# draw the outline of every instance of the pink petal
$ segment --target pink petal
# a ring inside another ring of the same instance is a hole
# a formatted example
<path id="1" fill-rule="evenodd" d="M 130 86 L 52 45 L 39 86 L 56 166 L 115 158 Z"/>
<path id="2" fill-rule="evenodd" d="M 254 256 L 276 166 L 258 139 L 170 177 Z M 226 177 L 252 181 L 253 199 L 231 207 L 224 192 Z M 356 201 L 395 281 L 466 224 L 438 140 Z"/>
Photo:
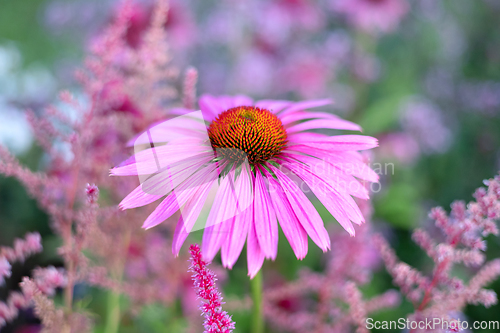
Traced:
<path id="1" fill-rule="evenodd" d="M 236 95 L 234 96 L 222 96 L 218 97 L 218 102 L 220 106 L 224 109 L 224 111 L 235 107 L 244 106 L 252 106 L 254 101 L 250 98 L 246 96 L 242 95 Z"/>
<path id="2" fill-rule="evenodd" d="M 175 213 L 179 208 L 178 199 L 175 194 L 171 194 L 164 199 L 157 207 L 148 217 L 143 224 L 142 228 L 149 229 L 159 224 L 164 221 Z"/>
<path id="3" fill-rule="evenodd" d="M 142 185 L 140 185 L 130 193 L 120 202 L 119 207 L 122 210 L 139 207 L 144 206 L 153 202 L 159 199 L 165 195 L 157 195 L 148 193 L 143 191 Z"/>
<path id="4" fill-rule="evenodd" d="M 352 150 L 354 151 L 370 149 L 378 146 L 378 142 L 377 139 L 372 137 L 359 135 L 337 135 L 321 141 L 302 142 L 302 145 L 323 149 L 329 150 L 340 151 L 347 151 Z"/>
<path id="5" fill-rule="evenodd" d="M 213 172 L 217 165 L 213 164 L 201 170 L 191 177 L 187 179 L 164 199 L 148 217 L 142 227 L 146 229 L 152 228 L 165 220 L 174 214 L 178 210 L 180 206 L 184 205 L 189 198 L 198 191 L 200 185 L 211 181 Z"/>
<path id="6" fill-rule="evenodd" d="M 313 170 L 315 175 L 324 180 L 324 181 L 340 191 L 342 190 L 361 199 L 369 199 L 368 189 L 351 175 L 348 171 L 343 169 L 343 165 L 335 164 L 331 164 L 324 160 L 297 152 L 289 150 L 282 152 L 283 156 L 288 156 L 303 163 Z M 349 164 L 348 167 L 352 167 Z"/>
<path id="7" fill-rule="evenodd" d="M 282 187 L 295 214 L 305 230 L 314 242 L 325 252 L 330 248 L 330 239 L 322 220 L 318 213 L 310 201 L 292 180 L 280 170 L 272 165 L 268 165 L 273 172 L 277 177 Z"/>
<path id="8" fill-rule="evenodd" d="M 212 261 L 226 239 L 227 239 L 230 228 L 234 219 L 234 217 L 230 219 L 216 224 L 210 225 L 206 227 L 203 234 L 202 249 L 203 256 L 204 260 L 208 261 Z"/>
<path id="9" fill-rule="evenodd" d="M 201 212 L 214 183 L 216 180 L 214 181 L 210 181 L 204 184 L 199 185 L 195 193 L 189 198 L 184 206 L 181 210 L 186 232 L 191 232 Z"/>
<path id="10" fill-rule="evenodd" d="M 223 266 L 231 269 L 236 262 L 244 246 L 246 237 L 248 236 L 249 227 L 252 222 L 253 214 L 253 207 L 250 207 L 236 216 L 229 224 L 228 233 L 228 237 L 222 245 L 221 256 Z"/>
<path id="11" fill-rule="evenodd" d="M 253 220 L 250 224 L 250 229 L 248 234 L 247 243 L 247 256 L 248 274 L 252 280 L 261 268 L 265 258 L 264 252 L 261 249 L 257 237 L 255 229 L 255 224 Z"/>
<path id="12" fill-rule="evenodd" d="M 329 99 L 325 99 L 321 100 L 314 100 L 298 102 L 291 104 L 291 106 L 283 111 L 280 115 L 280 116 L 284 116 L 286 114 L 290 114 L 294 112 L 301 111 L 308 109 L 327 105 L 332 104 L 332 101 Z"/>
<path id="13" fill-rule="evenodd" d="M 294 144 L 298 144 L 298 145 L 302 144 L 303 141 L 307 142 L 311 141 L 313 142 L 326 140 L 329 136 L 324 134 L 316 133 L 304 132 L 300 132 L 302 133 L 297 133 L 289 134 L 288 137 L 288 142 L 293 145 Z"/>
<path id="14" fill-rule="evenodd" d="M 208 122 L 212 122 L 221 112 L 225 111 L 218 103 L 216 98 L 214 96 L 210 95 L 202 95 L 199 99 L 199 105 L 201 110 L 203 114 L 204 119 Z"/>
<path id="15" fill-rule="evenodd" d="M 280 185 L 268 171 L 264 169 L 264 171 L 269 182 L 269 189 L 270 197 L 280 225 L 297 258 L 301 260 L 305 257 L 308 251 L 308 241 L 307 234 L 297 218 L 283 190 Z"/>
<path id="16" fill-rule="evenodd" d="M 290 113 L 280 117 L 280 119 L 283 125 L 287 125 L 298 121 L 310 119 L 342 119 L 337 116 L 333 114 L 325 112 L 298 111 L 296 112 Z"/>
<path id="17" fill-rule="evenodd" d="M 262 100 L 255 103 L 255 106 L 261 108 L 266 109 L 276 114 L 283 110 L 285 108 L 293 104 L 293 102 L 282 100 Z"/>
<path id="18" fill-rule="evenodd" d="M 188 235 L 192 231 L 194 224 L 195 224 L 204 205 L 208 194 L 214 182 L 209 182 L 204 184 L 199 185 L 196 191 L 187 201 L 185 205 L 181 210 L 181 215 L 175 230 L 173 238 L 172 250 L 174 255 L 177 256 L 180 250 L 180 249 Z"/>
<path id="19" fill-rule="evenodd" d="M 210 122 L 214 120 L 219 114 L 231 108 L 239 106 L 250 106 L 253 104 L 253 100 L 248 97 L 243 95 L 231 96 L 220 96 L 214 97 L 214 96 L 205 94 L 201 96 L 199 100 L 199 104 L 201 109 L 204 114 L 205 119 Z"/>
<path id="20" fill-rule="evenodd" d="M 241 241 L 247 237 L 249 227 L 253 219 L 253 192 L 252 175 L 248 166 L 249 165 L 243 165 L 243 169 L 236 181 L 236 190 L 238 199 L 238 203 L 243 211 L 236 215 L 229 228 L 229 232 L 227 240 L 223 243 L 222 247 L 221 256 L 222 262 L 225 267 L 232 268 L 239 256 L 243 248 L 245 241 Z"/>
<path id="21" fill-rule="evenodd" d="M 210 180 L 206 177 L 211 174 L 211 180 L 215 179 L 216 175 L 211 172 L 217 167 L 214 163 L 206 167 L 202 167 L 214 157 L 209 154 L 204 160 L 198 157 L 194 158 L 189 158 L 173 164 L 164 170 L 147 178 L 143 177 L 139 179 L 142 181 L 142 191 L 155 195 L 167 195 L 174 189 L 188 181 L 189 184 L 197 185 Z M 199 184 L 194 183 L 194 179 L 199 179 Z M 203 173 L 199 173 L 198 171 L 203 171 Z"/>
<path id="22" fill-rule="evenodd" d="M 278 226 L 275 213 L 269 195 L 264 178 L 259 170 L 257 170 L 255 179 L 254 196 L 254 220 L 256 233 L 261 248 L 267 258 L 274 260 L 277 254 L 278 236 Z"/>
<path id="23" fill-rule="evenodd" d="M 183 218 L 183 216 L 181 215 L 175 229 L 173 237 L 172 246 L 172 252 L 175 257 L 177 257 L 180 251 L 180 249 L 187 238 L 189 234 L 186 230 Z"/>
<path id="24" fill-rule="evenodd" d="M 231 224 L 231 222 L 240 211 L 237 194 L 235 190 L 236 186 L 234 183 L 235 175 L 234 171 L 231 171 L 221 179 L 219 189 L 218 189 L 211 209 L 207 221 L 203 239 L 203 249 L 204 255 L 208 260 L 212 260 L 220 248 L 222 243 L 227 239 Z"/>
<path id="25" fill-rule="evenodd" d="M 234 189 L 235 188 L 234 179 L 234 171 L 231 171 L 226 175 L 219 180 L 220 184 L 214 199 L 213 204 L 208 217 L 206 225 L 208 226 L 212 226 L 232 218 L 239 213 L 238 200 L 237 195 Z"/>
<path id="26" fill-rule="evenodd" d="M 354 200 L 345 192 L 340 192 L 327 181 L 316 174 L 311 172 L 308 168 L 304 168 L 302 163 L 294 162 L 290 159 L 286 159 L 287 161 L 286 167 L 304 180 L 315 195 L 344 228 L 354 237 L 354 229 L 351 223 L 352 220 L 355 224 L 360 224 L 364 222 L 364 218 Z"/>
<path id="27" fill-rule="evenodd" d="M 150 145 L 150 143 L 158 144 L 159 143 L 169 142 L 181 139 L 203 139 L 206 134 L 206 127 L 202 112 L 198 111 L 191 111 L 190 113 L 163 121 L 157 123 L 127 142 L 127 146 L 136 146 L 142 144 Z"/>
<path id="28" fill-rule="evenodd" d="M 146 149 L 137 153 L 133 156 L 122 163 L 121 165 L 110 170 L 110 174 L 116 176 L 139 175 L 148 175 L 153 174 L 170 165 L 192 158 L 198 158 L 202 161 L 211 156 L 213 157 L 213 150 L 205 145 L 187 145 L 165 145 Z"/>
<path id="29" fill-rule="evenodd" d="M 315 119 L 313 120 L 307 121 L 287 128 L 287 133 L 294 133 L 314 129 L 324 128 L 329 129 L 346 130 L 361 131 L 361 127 L 351 122 L 341 119 Z"/>
<path id="30" fill-rule="evenodd" d="M 344 173 L 348 172 L 353 176 L 371 182 L 378 182 L 379 177 L 363 160 L 359 155 L 359 153 L 354 151 L 331 151 L 307 146 L 295 145 L 293 147 L 287 148 L 284 152 L 305 154 L 317 157 L 318 158 L 326 163 L 339 170 L 339 172 Z"/>

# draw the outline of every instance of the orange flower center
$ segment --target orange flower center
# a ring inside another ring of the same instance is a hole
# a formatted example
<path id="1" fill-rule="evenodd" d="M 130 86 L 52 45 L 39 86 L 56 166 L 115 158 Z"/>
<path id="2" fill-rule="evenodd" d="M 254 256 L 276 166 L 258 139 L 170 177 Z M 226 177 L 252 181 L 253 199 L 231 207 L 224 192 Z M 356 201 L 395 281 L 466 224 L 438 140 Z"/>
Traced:
<path id="1" fill-rule="evenodd" d="M 242 163 L 246 157 L 251 165 L 260 164 L 280 153 L 287 141 L 287 135 L 282 123 L 274 114 L 267 110 L 255 107 L 245 106 L 240 106 L 222 112 L 209 126 L 208 132 L 211 144 L 218 156 L 220 156 L 236 163 Z"/>

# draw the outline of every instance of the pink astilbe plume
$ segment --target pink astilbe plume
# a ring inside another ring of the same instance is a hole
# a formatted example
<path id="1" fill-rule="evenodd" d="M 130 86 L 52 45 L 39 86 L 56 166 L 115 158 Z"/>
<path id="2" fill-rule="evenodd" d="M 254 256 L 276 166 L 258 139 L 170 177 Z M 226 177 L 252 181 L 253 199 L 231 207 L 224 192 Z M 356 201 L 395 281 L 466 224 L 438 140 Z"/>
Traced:
<path id="1" fill-rule="evenodd" d="M 435 221 L 435 225 L 443 232 L 445 239 L 442 243 L 436 242 L 426 231 L 418 229 L 413 233 L 413 239 L 426 253 L 434 262 L 434 268 L 432 274 L 428 276 L 398 259 L 396 255 L 382 236 L 378 235 L 374 237 L 374 242 L 380 252 L 388 271 L 393 277 L 394 282 L 406 297 L 414 306 L 415 312 L 409 317 L 413 320 L 421 320 L 427 318 L 450 318 L 452 313 L 460 313 L 467 304 L 491 306 L 497 303 L 497 295 L 492 290 L 484 289 L 485 286 L 500 276 L 500 259 L 495 259 L 484 264 L 485 258 L 486 243 L 483 238 L 491 234 L 498 235 L 498 229 L 495 223 L 500 217 L 500 175 L 484 182 L 489 188 L 479 188 L 474 195 L 476 201 L 472 201 L 466 206 L 464 202 L 454 202 L 449 216 L 440 206 L 431 210 L 430 217 Z M 452 275 L 452 267 L 457 264 L 478 268 L 476 273 L 469 278 L 467 282 Z"/>
<path id="2" fill-rule="evenodd" d="M 151 8 L 151 21 L 142 32 L 142 42 L 135 47 L 130 47 L 125 40 L 132 13 L 129 0 L 119 4 L 114 22 L 92 40 L 83 67 L 77 74 L 83 98 L 79 99 L 66 91 L 60 93 L 61 107 L 49 106 L 44 109 L 28 112 L 28 121 L 32 126 L 37 142 L 45 151 L 44 170 L 33 171 L 23 166 L 10 152 L 0 146 L 0 174 L 17 179 L 37 201 L 40 207 L 49 215 L 52 229 L 63 241 L 58 251 L 65 263 L 64 275 L 59 269 L 48 268 L 43 275 L 38 271 L 23 285 L 33 292 L 36 313 L 49 333 L 61 330 L 76 332 L 88 332 L 91 322 L 83 311 L 74 309 L 73 294 L 75 285 L 82 282 L 108 289 L 116 293 L 126 293 L 132 301 L 131 308 L 156 301 L 169 305 L 178 295 L 178 286 L 182 284 L 186 276 L 184 265 L 169 262 L 168 270 L 161 266 L 158 272 L 149 273 L 141 280 L 130 278 L 125 273 L 130 243 L 138 244 L 147 250 L 151 247 L 146 238 L 132 233 L 152 210 L 147 209 L 124 213 L 117 210 L 117 199 L 121 198 L 133 188 L 135 180 L 117 182 L 108 176 L 108 168 L 125 158 L 128 140 L 154 122 L 169 116 L 169 106 L 179 94 L 172 81 L 177 78 L 178 70 L 170 64 L 171 57 L 164 27 L 169 8 L 167 0 L 157 0 Z M 0 256 L 0 281 L 10 275 L 11 257 L 16 256 L 20 260 L 30 253 L 31 245 L 35 244 L 32 237 L 27 240 L 28 246 L 16 243 L 12 250 L 2 252 Z M 54 293 L 54 283 L 64 288 L 64 311 L 50 299 Z M 158 251 L 158 258 L 174 259 L 169 251 Z M 190 86 L 194 86 L 196 78 L 191 74 Z M 152 289 L 161 284 L 162 292 Z M 152 286 L 144 293 L 144 285 Z M 106 193 L 100 199 L 99 192 Z"/>
<path id="3" fill-rule="evenodd" d="M 215 284 L 216 278 L 214 273 L 207 267 L 208 263 L 203 260 L 199 246 L 196 244 L 190 246 L 189 251 L 191 255 L 191 263 L 190 270 L 194 273 L 193 278 L 194 284 L 198 297 L 204 301 L 200 307 L 200 308 L 206 319 L 204 323 L 205 333 L 231 333 L 235 326 L 235 325 L 231 318 L 227 313 L 228 312 L 222 310 L 222 297 Z"/>
<path id="4" fill-rule="evenodd" d="M 37 233 L 28 233 L 24 239 L 15 239 L 13 248 L 5 247 L 0 247 L 0 285 L 3 284 L 3 279 L 11 276 L 11 263 L 18 261 L 23 262 L 26 258 L 43 250 L 41 242 L 41 236 Z M 39 293 L 45 297 L 54 295 L 56 289 L 65 287 L 67 282 L 64 270 L 52 266 L 45 268 L 36 268 L 33 273 L 33 280 L 30 280 Z M 22 292 L 12 291 L 8 296 L 6 302 L 0 302 L 0 328 L 17 317 L 20 309 L 28 308 L 32 305 L 34 298 L 32 292 Z M 47 299 L 48 303 L 52 302 Z"/>

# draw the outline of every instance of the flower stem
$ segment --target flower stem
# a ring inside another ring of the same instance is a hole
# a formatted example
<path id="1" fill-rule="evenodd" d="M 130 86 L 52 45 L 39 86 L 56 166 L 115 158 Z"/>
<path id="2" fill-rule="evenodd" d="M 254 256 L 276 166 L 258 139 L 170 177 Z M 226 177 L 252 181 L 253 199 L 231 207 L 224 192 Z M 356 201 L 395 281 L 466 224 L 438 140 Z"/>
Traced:
<path id="1" fill-rule="evenodd" d="M 264 331 L 263 311 L 262 306 L 262 274 L 260 270 L 255 277 L 250 281 L 251 293 L 253 302 L 252 321 L 252 328 L 251 333 L 263 333 Z"/>
<path id="2" fill-rule="evenodd" d="M 118 333 L 119 331 L 121 317 L 120 300 L 121 296 L 120 292 L 112 290 L 108 291 L 107 306 L 107 315 L 104 333 Z M 130 244 L 131 234 L 131 229 L 127 228 L 124 233 L 123 240 L 123 255 L 118 262 L 112 273 L 117 281 L 121 284 L 123 277 L 128 249 Z"/>
<path id="3" fill-rule="evenodd" d="M 120 318 L 120 294 L 113 291 L 108 291 L 107 308 L 108 306 L 107 313 L 106 324 L 104 332 L 107 333 L 118 333 L 119 324 Z"/>

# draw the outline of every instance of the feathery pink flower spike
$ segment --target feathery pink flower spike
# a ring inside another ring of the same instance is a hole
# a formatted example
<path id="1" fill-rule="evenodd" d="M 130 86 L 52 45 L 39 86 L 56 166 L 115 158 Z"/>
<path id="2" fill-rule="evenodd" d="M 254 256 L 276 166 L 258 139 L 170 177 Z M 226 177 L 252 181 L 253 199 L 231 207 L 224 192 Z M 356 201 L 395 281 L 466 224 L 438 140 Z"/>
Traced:
<path id="1" fill-rule="evenodd" d="M 120 203 L 121 210 L 143 206 L 165 197 L 144 223 L 143 228 L 152 228 L 181 211 L 173 241 L 173 252 L 177 255 L 189 232 L 203 228 L 203 257 L 211 262 L 220 249 L 223 266 L 233 268 L 247 239 L 248 272 L 252 278 L 257 274 L 266 258 L 274 260 L 277 256 L 278 240 L 278 221 L 297 258 L 302 260 L 308 252 L 308 235 L 325 253 L 330 247 L 330 238 L 319 214 L 305 193 L 313 193 L 350 235 L 355 235 L 353 224 L 364 223 L 364 218 L 352 197 L 368 199 L 368 191 L 360 181 L 378 182 L 378 175 L 367 166 L 359 151 L 376 147 L 378 143 L 374 137 L 358 135 L 329 135 L 309 132 L 310 130 L 325 129 L 361 131 L 358 125 L 326 112 L 308 112 L 304 110 L 330 104 L 330 100 L 317 100 L 298 102 L 279 100 L 254 101 L 246 96 L 219 96 L 203 95 L 199 101 L 201 112 L 187 109 L 173 110 L 181 116 L 156 125 L 131 142 L 136 148 L 136 155 L 110 171 L 117 176 L 138 175 L 143 182 Z M 206 223 L 200 228 L 199 221 L 202 210 L 210 207 Z"/>
<path id="2" fill-rule="evenodd" d="M 198 245 L 196 244 L 190 246 L 189 251 L 191 255 L 190 261 L 191 261 L 190 271 L 194 272 L 193 281 L 198 297 L 204 301 L 200 307 L 206 319 L 204 323 L 205 330 L 204 333 L 231 333 L 235 326 L 235 324 L 227 313 L 228 312 L 222 310 L 222 297 L 215 284 L 216 278 L 214 273 L 206 266 L 209 264 L 202 259 L 201 251 Z"/>

